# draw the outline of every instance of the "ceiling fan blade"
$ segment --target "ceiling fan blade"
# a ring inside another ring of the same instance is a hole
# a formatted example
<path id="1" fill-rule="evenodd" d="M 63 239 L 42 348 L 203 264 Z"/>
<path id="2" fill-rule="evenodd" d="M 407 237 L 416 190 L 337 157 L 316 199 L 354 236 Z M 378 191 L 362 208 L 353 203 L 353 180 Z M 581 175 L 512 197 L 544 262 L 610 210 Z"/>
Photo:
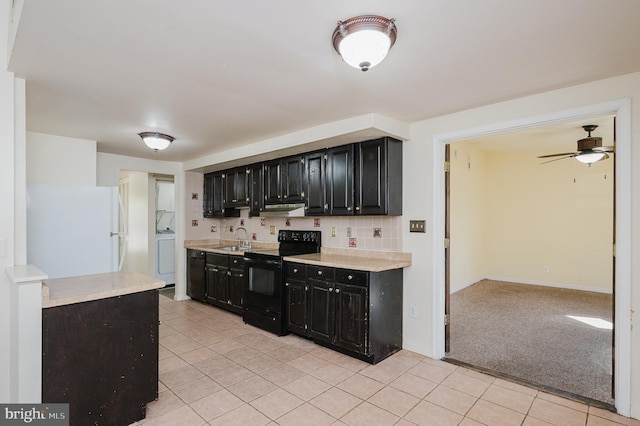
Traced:
<path id="1" fill-rule="evenodd" d="M 539 156 L 536 158 L 548 158 L 553 157 L 571 155 L 569 156 L 574 156 L 577 154 L 574 152 L 570 152 L 568 153 L 564 153 L 552 154 Z"/>
<path id="2" fill-rule="evenodd" d="M 571 155 L 568 155 L 564 157 L 558 158 L 557 158 L 540 163 L 541 164 L 545 164 L 556 161 L 568 158 L 572 158 L 576 156 L 576 154 L 575 153 L 571 153 Z M 542 157 L 537 157 L 540 158 L 544 158 Z M 548 155 L 547 157 L 549 157 Z"/>
<path id="3" fill-rule="evenodd" d="M 614 152 L 614 146 L 602 146 L 600 147 L 595 147 L 592 149 L 593 151 L 606 152 Z"/>

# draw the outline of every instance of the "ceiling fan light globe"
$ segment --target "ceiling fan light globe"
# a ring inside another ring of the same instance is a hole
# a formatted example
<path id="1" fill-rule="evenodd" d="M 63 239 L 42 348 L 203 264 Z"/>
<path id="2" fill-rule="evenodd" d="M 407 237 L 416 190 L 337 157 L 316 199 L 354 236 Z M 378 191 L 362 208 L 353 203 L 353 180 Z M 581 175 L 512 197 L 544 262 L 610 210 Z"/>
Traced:
<path id="1" fill-rule="evenodd" d="M 593 153 L 580 154 L 575 156 L 576 160 L 580 161 L 580 162 L 585 164 L 589 164 L 605 159 L 606 154 L 602 152 L 591 152 Z"/>

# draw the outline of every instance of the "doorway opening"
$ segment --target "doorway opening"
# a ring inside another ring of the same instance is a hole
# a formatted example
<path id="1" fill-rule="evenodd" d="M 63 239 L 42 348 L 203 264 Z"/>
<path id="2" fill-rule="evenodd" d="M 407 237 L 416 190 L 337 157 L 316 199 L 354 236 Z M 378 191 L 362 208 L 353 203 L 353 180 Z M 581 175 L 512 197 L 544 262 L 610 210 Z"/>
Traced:
<path id="1" fill-rule="evenodd" d="M 630 252 L 630 183 L 631 170 L 630 153 L 631 137 L 630 102 L 627 98 L 620 100 L 511 121 L 457 131 L 434 136 L 433 152 L 434 210 L 434 285 L 433 289 L 434 357 L 445 358 L 445 322 L 445 286 L 447 242 L 445 236 L 445 205 L 446 197 L 445 174 L 442 165 L 445 159 L 445 153 L 447 144 L 476 138 L 529 129 L 609 115 L 616 116 L 615 211 L 615 260 L 614 264 L 615 284 L 613 324 L 615 323 L 614 380 L 615 408 L 619 414 L 628 416 L 630 412 L 630 321 L 628 313 L 630 312 L 631 265 Z"/>
<path id="2" fill-rule="evenodd" d="M 449 300 L 450 331 L 447 335 L 447 359 L 511 377 L 543 389 L 612 406 L 613 285 L 614 157 L 587 166 L 564 154 L 560 160 L 547 163 L 536 157 L 546 154 L 576 152 L 576 140 L 584 137 L 582 126 L 588 124 L 599 125 L 597 134 L 609 145 L 614 144 L 613 117 L 604 116 L 453 143 L 446 147 L 449 151 L 448 208 L 450 249 Z"/>
<path id="3" fill-rule="evenodd" d="M 152 276 L 165 281 L 168 286 L 175 284 L 175 213 L 176 207 L 174 176 L 169 175 L 123 170 L 120 174 L 120 193 L 125 211 L 127 235 L 125 256 L 122 269 L 141 273 Z"/>

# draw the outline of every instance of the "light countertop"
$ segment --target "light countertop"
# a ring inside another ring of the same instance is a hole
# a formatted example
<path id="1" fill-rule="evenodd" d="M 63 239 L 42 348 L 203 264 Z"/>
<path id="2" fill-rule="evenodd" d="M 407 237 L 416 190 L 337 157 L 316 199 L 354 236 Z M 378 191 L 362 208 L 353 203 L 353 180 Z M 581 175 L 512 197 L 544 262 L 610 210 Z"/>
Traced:
<path id="1" fill-rule="evenodd" d="M 317 253 L 284 257 L 285 261 L 295 262 L 300 263 L 319 266 L 324 266 L 373 272 L 378 272 L 395 269 L 404 268 L 411 265 L 411 253 L 345 249 L 323 248 L 321 253 Z"/>
<path id="2" fill-rule="evenodd" d="M 42 307 L 46 308 L 102 299 L 161 288 L 165 286 L 165 282 L 149 276 L 134 272 L 113 272 L 107 273 L 55 279 L 47 279 L 43 281 L 42 292 Z"/>

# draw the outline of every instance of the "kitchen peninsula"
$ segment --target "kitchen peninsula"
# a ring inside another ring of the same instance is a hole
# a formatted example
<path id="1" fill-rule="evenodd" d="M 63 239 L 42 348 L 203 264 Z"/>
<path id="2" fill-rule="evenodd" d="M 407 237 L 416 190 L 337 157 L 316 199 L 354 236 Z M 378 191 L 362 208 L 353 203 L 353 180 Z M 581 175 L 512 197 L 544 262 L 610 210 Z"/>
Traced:
<path id="1" fill-rule="evenodd" d="M 148 276 L 132 272 L 115 272 L 77 277 L 44 280 L 42 288 L 42 401 L 49 403 L 69 403 L 71 425 L 97 424 L 108 425 L 129 424 L 145 418 L 146 404 L 158 398 L 158 352 L 159 288 L 164 287 L 164 282 Z"/>

